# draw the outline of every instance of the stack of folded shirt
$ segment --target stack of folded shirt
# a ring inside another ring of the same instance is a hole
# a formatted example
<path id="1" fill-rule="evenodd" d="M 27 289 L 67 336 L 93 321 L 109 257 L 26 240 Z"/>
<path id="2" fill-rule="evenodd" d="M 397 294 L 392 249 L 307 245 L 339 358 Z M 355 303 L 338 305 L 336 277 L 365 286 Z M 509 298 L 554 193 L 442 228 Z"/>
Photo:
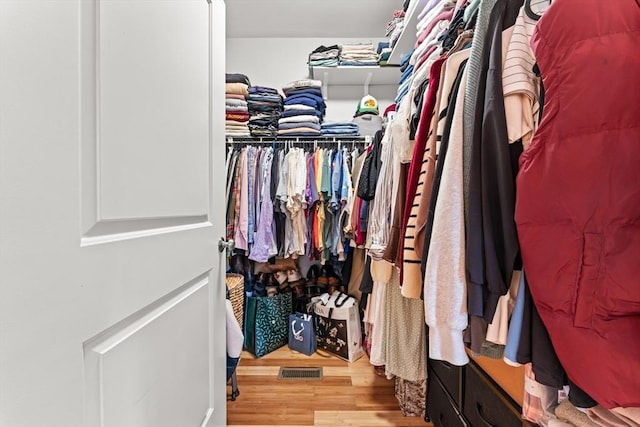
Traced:
<path id="1" fill-rule="evenodd" d="M 278 127 L 278 120 L 282 111 L 283 101 L 282 97 L 277 89 L 260 86 L 251 86 L 248 90 L 249 93 L 248 98 L 249 123 L 248 125 L 251 135 L 256 137 L 277 135 Z"/>
<path id="2" fill-rule="evenodd" d="M 347 121 L 343 121 L 341 122 L 326 122 L 321 124 L 321 132 L 323 136 L 331 136 L 335 135 L 350 136 L 359 136 L 359 129 L 358 124 Z"/>
<path id="3" fill-rule="evenodd" d="M 283 88 L 286 98 L 284 102 L 284 109 L 278 122 L 278 135 L 289 136 L 321 136 L 321 124 L 325 115 L 326 107 L 321 90 L 321 82 L 317 80 L 304 79 L 291 82 Z"/>
<path id="4" fill-rule="evenodd" d="M 241 137 L 250 136 L 248 124 L 249 118 L 249 112 L 246 99 L 248 95 L 248 90 L 250 82 L 247 76 L 243 74 L 231 74 L 227 73 L 225 90 L 226 94 L 226 111 L 225 132 L 227 135 Z"/>
<path id="5" fill-rule="evenodd" d="M 327 46 L 321 45 L 312 52 L 309 56 L 308 65 L 311 66 L 338 66 L 339 62 L 340 49 L 338 45 Z"/>
<path id="6" fill-rule="evenodd" d="M 404 28 L 405 11 L 401 10 L 395 10 L 391 21 L 387 23 L 387 27 L 384 35 L 390 39 L 390 46 L 393 47 L 398 39 Z"/>
<path id="7" fill-rule="evenodd" d="M 409 91 L 410 86 L 412 79 L 411 79 L 414 69 L 414 65 L 410 64 L 410 59 L 414 51 L 411 51 L 402 58 L 400 62 L 400 70 L 402 73 L 400 78 L 398 91 L 395 100 L 396 104 L 399 104 L 404 97 Z"/>
<path id="8" fill-rule="evenodd" d="M 392 49 L 390 46 L 389 42 L 378 42 L 377 52 L 379 56 L 379 65 L 387 65 L 388 60 L 392 51 Z"/>
<path id="9" fill-rule="evenodd" d="M 348 44 L 342 45 L 340 56 L 340 65 L 349 66 L 373 66 L 378 65 L 379 57 L 373 44 L 371 43 L 363 43 L 361 44 Z"/>

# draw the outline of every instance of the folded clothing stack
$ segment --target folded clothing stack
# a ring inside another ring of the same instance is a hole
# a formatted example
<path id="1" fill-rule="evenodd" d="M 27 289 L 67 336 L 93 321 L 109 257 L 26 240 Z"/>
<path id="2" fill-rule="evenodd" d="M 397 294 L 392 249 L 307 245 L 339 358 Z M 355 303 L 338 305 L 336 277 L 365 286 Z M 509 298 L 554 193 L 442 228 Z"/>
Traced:
<path id="1" fill-rule="evenodd" d="M 233 74 L 227 73 L 225 90 L 226 94 L 226 111 L 225 132 L 227 135 L 241 137 L 250 136 L 248 124 L 249 116 L 248 105 L 246 99 L 249 95 L 248 90 L 250 83 L 249 79 L 246 75 L 237 73 Z"/>
<path id="2" fill-rule="evenodd" d="M 248 90 L 248 99 L 249 123 L 248 125 L 251 135 L 256 137 L 277 135 L 279 118 L 282 111 L 283 103 L 283 98 L 277 89 L 260 86 L 251 86 Z"/>
<path id="3" fill-rule="evenodd" d="M 346 44 L 342 45 L 340 56 L 340 65 L 349 66 L 373 66 L 378 65 L 379 60 L 379 56 L 376 51 L 376 49 L 372 43 L 362 43 L 360 44 Z"/>
<path id="4" fill-rule="evenodd" d="M 321 90 L 321 82 L 317 80 L 305 79 L 291 82 L 283 88 L 286 97 L 284 101 L 284 109 L 278 122 L 278 135 L 287 136 L 321 136 L 321 124 L 325 115 L 326 107 Z"/>
<path id="5" fill-rule="evenodd" d="M 339 61 L 340 49 L 338 45 L 327 46 L 321 45 L 309 54 L 308 66 L 339 66 Z"/>
<path id="6" fill-rule="evenodd" d="M 387 37 L 390 39 L 390 46 L 393 47 L 397 41 L 404 28 L 405 11 L 401 10 L 395 10 L 393 14 L 393 18 L 387 24 L 385 35 Z"/>
<path id="7" fill-rule="evenodd" d="M 413 50 L 401 58 L 400 65 L 401 77 L 399 81 L 399 86 L 395 100 L 395 103 L 399 105 L 401 101 L 407 94 L 409 90 L 412 79 L 411 78 L 413 74 L 414 65 L 410 64 L 410 59 L 413 53 Z"/>
<path id="8" fill-rule="evenodd" d="M 389 42 L 378 42 L 377 52 L 379 56 L 379 65 L 387 65 L 388 60 L 392 51 L 392 49 L 390 46 Z"/>
<path id="9" fill-rule="evenodd" d="M 359 128 L 357 124 L 352 122 L 346 121 L 342 121 L 340 122 L 326 122 L 321 124 L 321 132 L 323 136 L 332 136 L 336 135 L 347 136 L 359 136 Z"/>

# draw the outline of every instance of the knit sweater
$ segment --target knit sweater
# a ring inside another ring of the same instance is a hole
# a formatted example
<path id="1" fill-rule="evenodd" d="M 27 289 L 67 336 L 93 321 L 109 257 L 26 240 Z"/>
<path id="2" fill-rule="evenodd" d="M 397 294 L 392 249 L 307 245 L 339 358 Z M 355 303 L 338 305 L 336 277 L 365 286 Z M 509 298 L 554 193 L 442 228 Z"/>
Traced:
<path id="1" fill-rule="evenodd" d="M 418 182 L 407 224 L 407 231 L 404 236 L 402 291 L 403 296 L 411 298 L 420 298 L 423 288 L 421 263 L 423 254 L 421 250 L 423 246 L 429 205 L 435 168 L 435 162 L 439 147 L 439 139 L 437 135 L 442 136 L 446 117 L 441 113 L 446 112 L 449 96 L 461 62 L 468 57 L 469 52 L 458 52 L 450 57 L 442 67 L 442 78 L 437 97 L 438 101 L 431 121 L 429 137 L 422 158 L 422 165 Z"/>
<path id="2" fill-rule="evenodd" d="M 468 70 L 467 73 L 468 77 L 465 89 L 464 107 L 463 162 L 464 183 L 465 217 L 467 217 L 467 202 L 469 198 L 469 191 L 471 152 L 474 130 L 477 98 L 480 90 L 484 91 L 484 82 L 480 88 L 480 83 L 483 75 L 482 70 L 488 68 L 488 55 L 485 55 L 485 41 L 487 36 L 490 16 L 491 12 L 497 1 L 498 0 L 482 0 L 480 4 L 472 42 L 473 48 L 467 66 Z"/>
<path id="3" fill-rule="evenodd" d="M 467 74 L 463 74 L 455 99 L 456 107 L 453 117 L 447 152 L 442 171 L 441 185 L 446 191 L 440 192 L 435 209 L 431 242 L 425 268 L 424 293 L 425 320 L 429 327 L 429 350 L 431 358 L 446 361 L 455 365 L 463 365 L 469 362 L 463 340 L 463 331 L 467 326 L 465 254 L 465 241 L 462 162 L 463 158 L 463 111 L 464 89 Z M 456 53 L 463 59 L 469 56 L 468 50 Z"/>

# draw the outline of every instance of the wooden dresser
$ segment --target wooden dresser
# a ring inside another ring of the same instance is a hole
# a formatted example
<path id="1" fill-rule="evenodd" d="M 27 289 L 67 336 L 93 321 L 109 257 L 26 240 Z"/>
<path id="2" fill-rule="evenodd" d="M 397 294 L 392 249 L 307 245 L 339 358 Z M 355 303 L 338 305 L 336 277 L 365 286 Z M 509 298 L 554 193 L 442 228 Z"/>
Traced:
<path id="1" fill-rule="evenodd" d="M 467 366 L 460 367 L 451 365 L 445 362 L 430 359 L 428 364 L 429 380 L 427 402 L 427 415 L 436 427 L 505 427 L 534 426 L 520 417 L 524 389 L 524 367 L 511 367 L 502 361 L 469 354 L 470 362 Z"/>

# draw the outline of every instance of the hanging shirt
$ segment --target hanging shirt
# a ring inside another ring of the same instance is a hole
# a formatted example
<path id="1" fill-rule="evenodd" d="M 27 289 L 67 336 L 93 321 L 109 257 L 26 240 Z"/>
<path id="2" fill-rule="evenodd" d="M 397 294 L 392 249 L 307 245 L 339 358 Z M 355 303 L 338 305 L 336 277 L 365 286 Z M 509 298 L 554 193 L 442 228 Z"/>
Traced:
<path id="1" fill-rule="evenodd" d="M 239 218 L 235 236 L 235 245 L 237 249 L 248 251 L 249 248 L 248 243 L 248 195 L 248 172 L 247 149 L 243 149 L 242 156 L 241 186 L 240 191 L 240 203 L 237 204 L 239 213 Z"/>
<path id="2" fill-rule="evenodd" d="M 340 203 L 342 171 L 342 150 L 336 150 L 333 155 L 332 164 L 331 187 L 331 209 L 334 213 L 334 214 L 338 212 L 340 207 Z"/>
<path id="3" fill-rule="evenodd" d="M 342 160 L 342 173 L 340 195 L 340 200 L 343 205 L 346 203 L 349 198 L 349 193 L 351 189 L 351 176 L 348 165 L 349 154 L 347 149 L 343 147 Z"/>
<path id="4" fill-rule="evenodd" d="M 370 217 L 367 234 L 371 243 L 369 253 L 373 260 L 381 260 L 385 248 L 388 240 L 388 235 L 390 227 L 390 215 L 392 202 L 393 176 L 393 148 L 388 139 L 388 135 L 386 132 L 382 138 L 381 167 L 376 185 L 375 196 L 371 209 Z"/>
<path id="5" fill-rule="evenodd" d="M 254 238 L 255 214 L 255 201 L 254 197 L 255 187 L 255 175 L 256 153 L 256 149 L 253 147 L 248 147 L 247 154 L 247 194 L 246 207 L 248 211 L 247 214 L 247 235 L 248 249 L 251 250 Z"/>
<path id="6" fill-rule="evenodd" d="M 318 189 L 316 184 L 315 175 L 316 177 L 315 166 L 315 154 L 312 153 L 308 155 L 308 159 L 307 164 L 308 174 L 307 183 L 309 191 L 309 197 L 307 203 L 309 207 L 313 206 L 319 199 Z"/>
<path id="7" fill-rule="evenodd" d="M 321 192 L 322 184 L 322 177 L 324 157 L 324 149 L 318 148 L 315 152 L 314 158 L 315 164 L 315 173 L 316 187 L 320 198 L 322 198 Z"/>
<path id="8" fill-rule="evenodd" d="M 289 175 L 288 194 L 287 209 L 289 210 L 292 224 L 292 242 L 290 254 L 295 256 L 304 255 L 304 248 L 306 241 L 306 223 L 303 209 L 304 193 L 307 173 L 306 168 L 305 154 L 303 150 L 299 148 L 293 148 L 288 155 L 289 169 Z"/>
<path id="9" fill-rule="evenodd" d="M 254 227 L 252 231 L 252 240 L 255 244 L 255 237 L 257 233 L 258 225 L 258 221 L 260 214 L 262 192 L 262 188 L 264 176 L 263 168 L 264 168 L 262 155 L 263 155 L 264 150 L 256 147 L 255 154 L 255 160 L 254 183 L 253 200 L 251 201 L 254 206 Z"/>
<path id="10" fill-rule="evenodd" d="M 273 153 L 270 148 L 265 151 L 262 166 L 263 175 L 261 175 L 263 184 L 261 197 L 262 203 L 258 220 L 257 230 L 254 247 L 248 259 L 258 262 L 267 262 L 269 258 L 274 257 L 277 253 L 277 247 L 274 236 L 273 229 L 273 219 L 274 217 L 273 206 L 270 195 L 271 183 L 271 168 L 273 160 Z"/>
<path id="11" fill-rule="evenodd" d="M 321 189 L 325 196 L 325 200 L 330 200 L 331 196 L 331 172 L 332 156 L 333 150 L 328 149 L 324 151 L 322 170 Z"/>
<path id="12" fill-rule="evenodd" d="M 238 196 L 239 194 L 237 190 L 240 179 L 240 163 L 239 161 L 240 155 L 239 151 L 234 150 L 230 162 L 230 169 L 228 173 L 227 184 L 227 219 L 226 236 L 227 240 L 234 239 L 235 231 L 237 225 L 235 213 L 236 205 L 238 202 Z"/>
<path id="13" fill-rule="evenodd" d="M 509 144 L 522 139 L 524 150 L 528 149 L 534 132 L 538 124 L 539 102 L 539 79 L 535 74 L 533 70 L 536 61 L 530 43 L 534 30 L 538 20 L 528 14 L 524 5 L 518 15 L 506 55 L 502 79 Z M 534 13 L 542 14 L 551 3 L 547 0 L 536 3 L 536 9 Z"/>

